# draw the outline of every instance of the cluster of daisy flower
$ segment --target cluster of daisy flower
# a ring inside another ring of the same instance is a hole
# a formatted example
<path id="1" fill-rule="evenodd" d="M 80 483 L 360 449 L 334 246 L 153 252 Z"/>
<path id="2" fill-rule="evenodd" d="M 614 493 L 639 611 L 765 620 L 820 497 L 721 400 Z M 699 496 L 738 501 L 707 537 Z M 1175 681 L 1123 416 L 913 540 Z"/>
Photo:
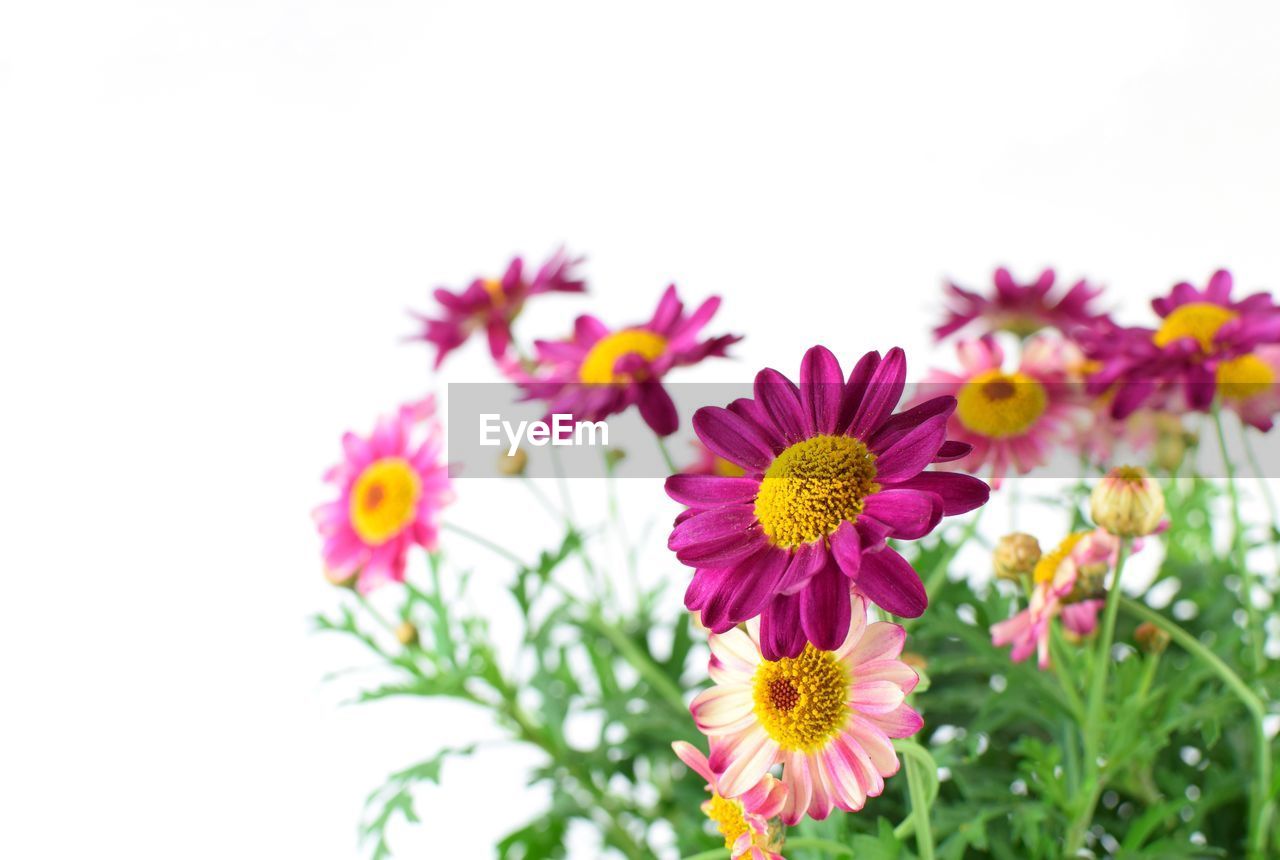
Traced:
<path id="1" fill-rule="evenodd" d="M 1154 302 L 1151 326 L 1121 326 L 1103 308 L 1103 289 L 1085 281 L 1058 290 L 1052 269 L 1025 285 L 1000 268 L 990 295 L 949 284 L 938 341 L 956 338 L 957 367 L 933 370 L 911 388 L 903 349 L 850 353 L 847 373 L 835 351 L 817 344 L 802 355 L 795 378 L 769 367 L 757 372 L 749 397 L 701 407 L 690 417 L 700 459 L 665 479 L 665 492 L 679 507 L 666 546 L 689 571 L 684 601 L 710 651 L 704 679 L 694 685 L 686 716 L 703 740 L 672 739 L 675 756 L 705 783 L 704 813 L 720 834 L 728 857 L 782 860 L 789 828 L 864 808 L 899 770 L 903 749 L 932 763 L 926 750 L 907 741 L 925 726 L 915 694 L 925 662 L 904 653 L 909 631 L 928 627 L 931 601 L 960 545 L 932 536 L 948 518 L 971 514 L 968 538 L 976 535 L 976 513 L 1009 478 L 1029 474 L 1065 451 L 1092 493 L 1088 519 L 1076 509 L 1072 528 L 1049 552 L 1030 533 L 1005 534 L 992 551 L 997 581 L 1013 583 L 1009 615 L 990 623 L 990 645 L 1048 671 L 1065 647 L 1089 654 L 1085 689 L 1064 676 L 1064 696 L 1073 701 L 1094 794 L 1071 806 L 1065 844 L 1070 856 L 1083 848 L 1107 773 L 1097 762 L 1124 560 L 1168 525 L 1161 485 L 1142 468 L 1118 467 L 1099 478 L 1120 452 L 1151 455 L 1167 473 L 1176 473 L 1194 439 L 1183 422 L 1189 414 L 1234 411 L 1243 424 L 1267 432 L 1280 408 L 1280 311 L 1267 293 L 1233 299 L 1231 274 L 1217 271 L 1203 290 L 1182 282 Z M 477 278 L 461 291 L 437 289 L 437 309 L 421 315 L 421 338 L 435 349 L 435 367 L 481 332 L 499 372 L 549 411 L 592 422 L 634 408 L 660 441 L 681 429 L 681 417 L 667 386 L 671 372 L 729 352 L 739 336 L 704 334 L 720 306 L 716 296 L 687 308 L 673 284 L 662 293 L 650 319 L 619 327 L 583 314 L 560 339 L 532 339 L 527 350 L 513 331 L 522 310 L 536 295 L 585 292 L 580 259 L 559 251 L 536 269 L 515 258 L 500 278 Z M 370 436 L 344 435 L 342 462 L 325 474 L 337 497 L 315 510 L 328 578 L 365 594 L 386 583 L 404 582 L 412 549 L 438 550 L 442 514 L 454 487 L 432 401 L 428 398 L 379 421 Z M 914 783 L 910 788 L 913 827 L 921 857 L 934 856 L 929 811 Z M 1249 856 L 1266 850 L 1270 795 L 1251 808 Z M 1144 636 L 1168 644 L 1171 625 L 1154 625 Z M 920 575 L 924 558 L 930 558 L 943 577 Z M 1248 622 L 1256 645 L 1261 629 L 1250 606 Z M 681 666 L 668 682 L 684 695 Z M 415 632 L 398 638 L 421 649 Z"/>

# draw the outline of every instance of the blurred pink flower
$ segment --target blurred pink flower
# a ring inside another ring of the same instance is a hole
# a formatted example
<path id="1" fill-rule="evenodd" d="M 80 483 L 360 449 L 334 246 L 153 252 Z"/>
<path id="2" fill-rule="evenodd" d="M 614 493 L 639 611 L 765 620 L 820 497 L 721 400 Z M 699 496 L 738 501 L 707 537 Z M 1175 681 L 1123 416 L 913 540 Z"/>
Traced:
<path id="1" fill-rule="evenodd" d="M 457 292 L 441 287 L 433 293 L 440 307 L 435 316 L 414 313 L 422 324 L 421 338 L 436 347 L 435 368 L 439 368 L 448 354 L 463 344 L 474 333 L 484 330 L 492 357 L 499 361 L 506 357 L 511 340 L 511 325 L 530 297 L 546 292 L 584 292 L 586 284 L 575 270 L 582 258 L 569 258 L 562 249 L 553 254 L 530 278 L 521 257 L 514 257 L 501 278 L 476 278 L 464 289 Z"/>
<path id="2" fill-rule="evenodd" d="M 529 398 L 548 400 L 548 413 L 572 414 L 577 421 L 596 421 L 636 405 L 646 423 L 660 436 L 670 435 L 678 428 L 679 417 L 674 403 L 662 383 L 666 374 L 676 367 L 694 365 L 709 357 L 726 355 L 728 347 L 742 338 L 735 335 L 720 335 L 703 339 L 700 334 L 719 308 L 720 298 L 711 297 L 687 315 L 673 284 L 666 289 L 652 318 L 646 323 L 612 330 L 594 316 L 584 315 L 576 318 L 573 335 L 565 341 L 536 341 L 537 369 L 517 380 Z"/>
<path id="3" fill-rule="evenodd" d="M 368 438 L 348 432 L 343 437 L 344 460 L 325 473 L 325 480 L 339 487 L 339 499 L 316 507 L 313 516 L 324 540 L 323 555 L 329 578 L 337 582 L 357 577 L 357 588 L 364 594 L 386 581 L 403 581 L 407 555 L 412 545 L 434 550 L 437 541 L 439 512 L 453 498 L 447 466 L 441 461 L 443 438 L 434 416 L 434 399 L 401 407 L 395 415 L 381 418 Z"/>
<path id="4" fill-rule="evenodd" d="M 1051 298 L 1055 279 L 1054 269 L 1045 269 L 1035 281 L 1027 284 L 1018 284 L 1006 268 L 998 268 L 994 276 L 994 293 L 983 295 L 951 283 L 947 287 L 949 303 L 945 320 L 934 329 L 935 338 L 941 340 L 976 322 L 982 335 L 1000 331 L 1007 331 L 1024 337 L 1049 326 L 1067 333 L 1078 325 L 1088 325 L 1103 315 L 1090 307 L 1103 290 L 1081 280 L 1059 296 Z"/>
<path id="5" fill-rule="evenodd" d="M 975 340 L 960 341 L 956 346 L 962 371 L 958 373 L 934 370 L 923 380 L 921 398 L 954 395 L 958 403 L 948 425 L 948 437 L 973 446 L 968 455 L 954 462 L 954 468 L 975 473 L 984 467 L 990 467 L 992 488 L 997 488 L 1011 469 L 1022 475 L 1043 464 L 1056 445 L 1062 442 L 1070 429 L 1070 421 L 1078 407 L 1068 379 L 1064 352 L 1059 344 L 1037 338 L 1028 343 L 1017 370 L 1003 370 L 1004 352 L 993 337 L 988 336 Z"/>

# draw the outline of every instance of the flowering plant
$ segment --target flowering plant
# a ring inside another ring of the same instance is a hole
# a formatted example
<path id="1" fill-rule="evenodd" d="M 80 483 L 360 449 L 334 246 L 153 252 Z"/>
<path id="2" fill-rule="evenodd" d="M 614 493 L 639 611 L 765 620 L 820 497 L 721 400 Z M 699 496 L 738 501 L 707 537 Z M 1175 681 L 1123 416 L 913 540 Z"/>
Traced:
<path id="1" fill-rule="evenodd" d="M 315 622 L 376 655 L 381 678 L 358 698 L 445 697 L 489 714 L 508 737 L 537 751 L 548 809 L 495 844 L 499 858 L 963 858 L 1275 856 L 1280 847 L 1275 746 L 1280 624 L 1270 611 L 1280 577 L 1280 535 L 1255 440 L 1267 440 L 1275 411 L 1280 312 L 1266 293 L 1233 300 L 1231 275 L 1218 271 L 1203 290 L 1184 283 L 1152 302 L 1158 324 L 1122 327 L 1104 310 L 1104 291 L 1086 281 L 1055 291 L 1052 269 L 1027 286 L 1000 268 L 991 295 L 951 285 L 940 340 L 960 332 L 957 369 L 937 368 L 911 387 L 905 352 L 828 340 L 800 355 L 794 374 L 764 367 L 748 388 L 719 397 L 693 387 L 693 409 L 681 410 L 682 369 L 728 356 L 740 337 L 716 331 L 717 297 L 688 310 L 671 286 L 647 322 L 622 327 L 580 315 L 567 338 L 521 340 L 513 328 L 525 305 L 546 294 L 586 292 L 581 260 L 560 252 L 535 271 L 516 259 L 498 279 L 477 278 L 463 292 L 437 290 L 438 310 L 421 317 L 438 366 L 481 331 L 511 401 L 588 423 L 636 416 L 637 433 L 603 448 L 593 477 L 568 473 L 556 446 L 495 455 L 501 497 L 515 519 L 540 510 L 539 545 L 512 544 L 512 528 L 468 529 L 452 519 L 448 505 L 473 493 L 484 469 L 454 437 L 467 404 L 451 394 L 447 434 L 430 398 L 400 408 L 368 434 L 343 436 L 341 461 L 325 475 L 337 492 L 315 511 L 327 577 L 347 592 Z M 477 744 L 439 749 L 372 792 L 361 830 L 375 859 L 393 855 L 400 823 L 432 819 L 414 798 L 419 783 L 440 781 L 445 760 L 468 760 Z M 503 584 L 510 606 L 473 608 L 477 578 Z M 670 437 L 688 429 L 689 463 L 678 463 Z M 665 543 L 651 527 L 654 507 L 670 524 Z M 621 486 L 629 462 L 651 481 Z M 459 559 L 478 552 L 474 574 Z M 1024 529 L 996 527 L 1004 514 Z"/>

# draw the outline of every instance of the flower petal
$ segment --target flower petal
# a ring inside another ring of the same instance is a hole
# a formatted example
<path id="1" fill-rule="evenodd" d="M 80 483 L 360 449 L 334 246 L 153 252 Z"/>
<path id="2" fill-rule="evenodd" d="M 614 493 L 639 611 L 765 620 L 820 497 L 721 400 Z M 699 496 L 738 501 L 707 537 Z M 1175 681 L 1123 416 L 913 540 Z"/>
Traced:
<path id="1" fill-rule="evenodd" d="M 944 512 L 943 500 L 933 493 L 909 489 L 883 490 L 868 497 L 864 503 L 863 513 L 891 527 L 893 537 L 910 540 L 918 539 L 930 533 L 940 521 Z"/>
<path id="2" fill-rule="evenodd" d="M 800 374 L 800 400 L 810 426 L 817 434 L 832 434 L 835 430 L 839 417 L 844 387 L 844 377 L 838 361 L 832 352 L 824 346 L 817 345 L 809 349 L 802 359 Z"/>
<path id="3" fill-rule="evenodd" d="M 941 498 L 944 516 L 954 516 L 976 509 L 988 501 L 990 494 L 990 488 L 985 482 L 973 476 L 954 472 L 927 471 L 917 475 L 904 481 L 883 485 L 885 490 L 892 489 L 912 489 L 934 494 Z"/>
<path id="4" fill-rule="evenodd" d="M 733 477 L 699 474 L 677 474 L 666 478 L 665 487 L 667 495 L 678 503 L 697 508 L 707 508 L 753 502 L 759 490 L 759 481 L 748 477 Z"/>
<path id="5" fill-rule="evenodd" d="M 895 615 L 912 618 L 920 616 L 927 606 L 928 598 L 919 576 L 907 561 L 893 549 L 887 547 L 877 552 L 864 554 L 856 588 L 870 600 L 885 611 Z"/>
<path id="6" fill-rule="evenodd" d="M 820 572 L 813 576 L 806 588 L 799 593 L 801 622 L 806 637 L 819 650 L 833 651 L 841 644 L 849 628 L 851 607 L 848 595 L 849 582 L 833 559 Z"/>
<path id="7" fill-rule="evenodd" d="M 724 459 L 762 473 L 773 459 L 773 451 L 759 431 L 740 416 L 726 409 L 718 407 L 702 407 L 693 415 L 693 425 L 696 433 L 707 448 Z"/>

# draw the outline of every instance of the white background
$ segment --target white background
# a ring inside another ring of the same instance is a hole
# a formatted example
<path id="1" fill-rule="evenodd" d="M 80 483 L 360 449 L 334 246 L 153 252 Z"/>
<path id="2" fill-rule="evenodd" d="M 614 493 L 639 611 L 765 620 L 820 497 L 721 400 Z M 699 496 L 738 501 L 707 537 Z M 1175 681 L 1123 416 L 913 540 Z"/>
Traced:
<path id="1" fill-rule="evenodd" d="M 393 769 L 476 734 L 474 714 L 428 702 L 339 708 L 347 689 L 321 683 L 322 674 L 362 659 L 342 644 L 309 634 L 306 616 L 337 601 L 323 583 L 309 509 L 327 496 L 318 476 L 338 455 L 338 434 L 433 386 L 426 349 L 399 341 L 413 330 L 404 309 L 429 307 L 428 287 L 498 270 L 510 251 L 539 256 L 562 241 L 590 255 L 591 301 L 550 298 L 532 313 L 526 329 L 554 335 L 588 306 L 616 323 L 646 316 L 664 283 L 676 279 L 691 297 L 725 295 L 719 326 L 747 334 L 736 361 L 683 378 L 746 378 L 765 363 L 793 373 L 804 347 L 823 341 L 849 360 L 867 349 L 907 345 L 915 373 L 950 356 L 926 351 L 943 275 L 984 286 L 999 261 L 1030 277 L 1045 263 L 1103 280 L 1138 321 L 1143 297 L 1228 264 L 1247 287 L 1280 283 L 1280 69 L 1277 7 L 1264 3 L 870 4 L 349 2 L 63 2 L 8 0 L 0 5 L 0 452 L 1 608 L 0 855 L 11 858 L 357 857 L 355 822 L 364 794 Z M 446 767 L 446 788 L 423 792 L 426 827 L 396 833 L 405 856 L 489 857 L 492 840 L 539 808 L 523 777 L 536 756 L 496 746 L 475 764 Z M 463 483 L 455 520 L 532 547 L 543 524 L 495 510 L 505 498 Z M 478 343 L 449 367 L 452 380 L 490 378 Z M 649 576 L 683 576 L 659 551 Z M 507 573 L 479 555 L 477 580 Z M 654 488 L 636 487 L 637 502 L 653 507 Z"/>

